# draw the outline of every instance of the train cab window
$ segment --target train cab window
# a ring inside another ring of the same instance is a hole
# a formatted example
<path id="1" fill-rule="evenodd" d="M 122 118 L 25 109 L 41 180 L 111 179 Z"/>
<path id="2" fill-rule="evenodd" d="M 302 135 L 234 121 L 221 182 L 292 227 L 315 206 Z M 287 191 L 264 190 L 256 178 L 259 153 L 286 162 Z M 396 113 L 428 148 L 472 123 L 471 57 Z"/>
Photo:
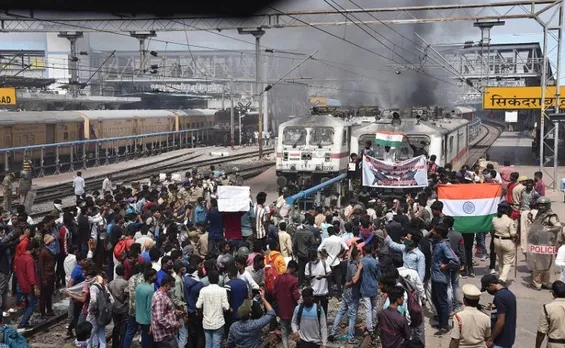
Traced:
<path id="1" fill-rule="evenodd" d="M 305 128 L 301 127 L 286 127 L 283 131 L 283 136 L 282 145 L 290 145 L 294 146 L 301 145 L 306 145 L 306 140 L 307 132 Z"/>
<path id="2" fill-rule="evenodd" d="M 334 133 L 334 129 L 331 127 L 313 127 L 311 131 L 310 140 L 310 145 L 324 146 L 333 145 Z"/>
<path id="3" fill-rule="evenodd" d="M 429 150 L 430 139 L 428 136 L 424 135 L 408 135 L 407 137 L 410 142 L 412 150 L 416 152 L 416 155 L 427 154 L 428 156 L 430 155 Z M 424 151 L 420 150 L 423 148 Z"/>

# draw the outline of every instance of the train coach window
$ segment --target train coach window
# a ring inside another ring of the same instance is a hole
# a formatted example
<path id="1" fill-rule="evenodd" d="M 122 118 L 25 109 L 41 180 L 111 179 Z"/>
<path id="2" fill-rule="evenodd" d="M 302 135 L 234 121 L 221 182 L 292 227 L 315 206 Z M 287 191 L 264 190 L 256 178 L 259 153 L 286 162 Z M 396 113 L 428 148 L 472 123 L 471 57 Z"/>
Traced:
<path id="1" fill-rule="evenodd" d="M 349 138 L 348 139 L 347 129 L 344 129 L 343 132 L 342 140 L 342 144 L 343 146 L 347 145 Z"/>
<path id="2" fill-rule="evenodd" d="M 448 151 L 450 154 L 453 150 L 454 144 L 454 136 L 450 136 L 449 139 L 449 146 Z"/>
<path id="3" fill-rule="evenodd" d="M 307 132 L 305 128 L 299 127 L 286 127 L 283 132 L 283 138 L 282 145 L 290 145 L 294 146 L 299 145 L 306 145 L 306 138 Z"/>
<path id="4" fill-rule="evenodd" d="M 63 135 L 63 140 L 67 141 L 69 138 L 69 134 L 68 132 L 64 132 Z"/>
<path id="5" fill-rule="evenodd" d="M 6 136 L 5 135 L 4 140 L 5 147 L 12 147 L 11 137 L 10 136 Z"/>
<path id="6" fill-rule="evenodd" d="M 310 141 L 310 145 L 316 145 L 320 146 L 329 145 L 333 145 L 334 133 L 334 129 L 331 127 L 314 127 L 311 131 Z"/>

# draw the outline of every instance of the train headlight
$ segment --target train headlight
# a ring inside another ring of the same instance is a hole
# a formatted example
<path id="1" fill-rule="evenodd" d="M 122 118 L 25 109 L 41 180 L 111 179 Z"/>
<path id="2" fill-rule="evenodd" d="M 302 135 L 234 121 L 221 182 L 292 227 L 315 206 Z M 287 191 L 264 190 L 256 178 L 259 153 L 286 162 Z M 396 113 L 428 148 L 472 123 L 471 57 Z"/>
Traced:
<path id="1" fill-rule="evenodd" d="M 291 166 L 290 167 L 291 172 L 292 171 L 296 171 L 296 167 L 297 166 L 293 165 Z"/>
<path id="2" fill-rule="evenodd" d="M 329 153 L 325 153 L 325 162 L 330 162 L 331 158 L 331 154 Z"/>
<path id="3" fill-rule="evenodd" d="M 322 170 L 322 166 L 320 165 L 316 165 L 315 170 L 317 171 L 321 171 Z"/>
<path id="4" fill-rule="evenodd" d="M 289 156 L 288 152 L 283 152 L 283 159 L 284 161 L 288 161 L 288 156 Z"/>

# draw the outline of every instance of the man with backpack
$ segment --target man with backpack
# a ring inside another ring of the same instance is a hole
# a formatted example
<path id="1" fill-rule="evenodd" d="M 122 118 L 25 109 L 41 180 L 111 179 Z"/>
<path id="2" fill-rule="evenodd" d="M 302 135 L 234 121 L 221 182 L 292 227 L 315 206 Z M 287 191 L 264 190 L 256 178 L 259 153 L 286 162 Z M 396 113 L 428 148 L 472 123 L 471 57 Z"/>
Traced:
<path id="1" fill-rule="evenodd" d="M 106 326 L 112 321 L 114 300 L 109 291 L 102 276 L 98 274 L 95 278 L 94 283 L 90 286 L 89 293 L 90 298 L 88 307 L 86 320 L 92 324 L 91 345 L 92 348 L 106 348 Z"/>
<path id="2" fill-rule="evenodd" d="M 129 302 L 128 281 L 124 279 L 125 270 L 123 265 L 117 265 L 116 270 L 117 277 L 116 277 L 110 282 L 108 286 L 110 293 L 114 299 L 113 308 L 113 317 L 114 327 L 112 333 L 112 348 L 122 348 L 123 344 L 123 339 L 125 336 L 128 317 Z"/>
<path id="3" fill-rule="evenodd" d="M 382 348 L 391 348 L 404 347 L 404 344 L 407 343 L 410 338 L 410 329 L 406 318 L 400 313 L 399 309 L 404 303 L 404 289 L 399 286 L 394 286 L 391 288 L 387 289 L 387 293 L 389 304 L 389 306 L 378 313 L 378 321 Z"/>
<path id="4" fill-rule="evenodd" d="M 394 252 L 391 256 L 392 261 L 398 272 L 399 276 L 395 285 L 402 287 L 405 291 L 405 300 L 407 316 L 411 330 L 411 336 L 413 340 L 417 340 L 425 345 L 425 325 L 423 321 L 423 311 L 421 301 L 425 294 L 425 290 L 417 272 L 415 270 L 404 267 L 404 263 L 402 255 Z M 387 302 L 383 308 L 386 308 Z"/>
<path id="5" fill-rule="evenodd" d="M 327 329 L 326 314 L 322 307 L 314 301 L 314 290 L 309 287 L 302 290 L 303 303 L 299 305 L 295 308 L 291 324 L 297 343 L 296 348 L 325 348 L 327 343 L 328 334 Z"/>
<path id="6" fill-rule="evenodd" d="M 267 293 L 267 299 L 272 303 L 274 308 L 278 309 L 275 296 L 275 282 L 278 277 L 286 272 L 286 263 L 284 258 L 280 252 L 278 239 L 271 239 L 269 242 L 269 253 L 265 257 L 265 266 L 264 270 L 265 286 Z M 276 317 L 272 317 L 269 328 L 276 331 L 277 325 Z"/>
<path id="7" fill-rule="evenodd" d="M 310 285 L 313 290 L 316 303 L 320 304 L 326 313 L 327 311 L 328 303 L 329 287 L 328 280 L 331 276 L 331 269 L 324 256 L 320 259 L 316 250 L 310 250 L 310 261 L 305 268 L 305 278 L 310 281 Z"/>

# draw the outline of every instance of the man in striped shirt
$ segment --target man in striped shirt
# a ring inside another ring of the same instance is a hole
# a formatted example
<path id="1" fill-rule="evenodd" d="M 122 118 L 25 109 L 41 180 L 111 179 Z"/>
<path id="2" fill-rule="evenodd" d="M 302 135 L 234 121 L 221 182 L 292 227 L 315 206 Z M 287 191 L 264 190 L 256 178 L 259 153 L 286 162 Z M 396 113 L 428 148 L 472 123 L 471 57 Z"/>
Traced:
<path id="1" fill-rule="evenodd" d="M 268 208 L 263 207 L 267 198 L 267 194 L 264 192 L 259 192 L 256 197 L 256 205 L 254 206 L 255 220 L 256 239 L 262 241 L 264 246 L 266 245 L 266 241 L 268 222 L 269 218 L 268 217 Z"/>

